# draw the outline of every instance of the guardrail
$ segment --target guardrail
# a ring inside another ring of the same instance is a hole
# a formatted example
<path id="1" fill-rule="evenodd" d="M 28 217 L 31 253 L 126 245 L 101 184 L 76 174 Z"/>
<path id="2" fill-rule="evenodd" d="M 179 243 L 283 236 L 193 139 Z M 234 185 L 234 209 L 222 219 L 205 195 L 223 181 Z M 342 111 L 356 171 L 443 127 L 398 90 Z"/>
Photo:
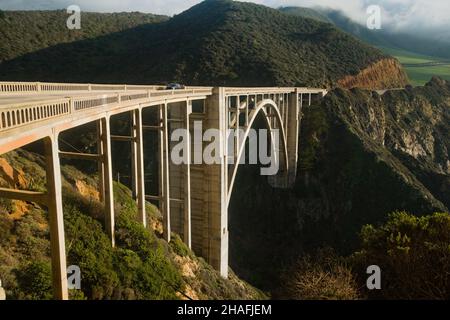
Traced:
<path id="1" fill-rule="evenodd" d="M 225 95 L 245 95 L 266 94 L 270 94 L 289 93 L 294 92 L 296 88 L 292 87 L 285 87 L 281 88 L 277 87 L 269 88 L 256 88 L 252 87 L 254 88 L 225 88 Z"/>
<path id="2" fill-rule="evenodd" d="M 301 93 L 308 93 L 317 94 L 321 93 L 325 95 L 327 93 L 326 89 L 315 88 L 301 87 L 273 87 L 263 88 L 265 87 L 257 88 L 241 88 L 226 88 L 224 93 L 228 96 L 233 95 L 233 96 L 238 95 L 247 95 L 274 94 L 291 93 L 297 90 Z"/>
<path id="3" fill-rule="evenodd" d="M 116 105 L 131 102 L 140 103 L 139 100 L 148 101 L 170 100 L 180 97 L 199 97 L 211 95 L 213 87 L 189 87 L 179 90 L 155 90 L 155 88 L 162 89 L 158 86 L 113 85 L 71 84 L 31 83 L 9 83 L 9 84 L 2 82 L 0 86 L 4 90 L 24 90 L 27 92 L 34 92 L 31 90 L 58 91 L 84 91 L 87 87 L 89 91 L 115 91 L 110 93 L 98 95 L 80 96 L 74 96 L 50 100 L 9 105 L 4 108 L 0 108 L 0 132 L 13 128 L 66 115 L 84 111 L 90 109 Z M 225 88 L 226 95 L 240 95 L 271 94 L 289 93 L 295 91 L 297 88 Z M 299 88 L 302 93 L 322 93 L 327 91 L 321 89 L 303 88 Z M 147 90 L 141 90 L 144 86 Z"/>
<path id="4" fill-rule="evenodd" d="M 58 99 L 7 105 L 7 109 L 0 108 L 0 132 L 29 124 L 83 111 L 90 109 L 108 106 L 112 106 L 129 102 L 139 102 L 139 100 L 158 100 L 162 98 L 169 100 L 179 96 L 184 96 L 188 97 L 197 96 L 206 96 L 212 94 L 212 88 L 198 88 L 199 89 L 168 90 L 121 92 L 112 92 L 107 94 L 62 98 Z"/>
<path id="5" fill-rule="evenodd" d="M 6 110 L 2 110 L 0 113 L 0 131 L 28 124 L 35 122 L 54 118 L 71 113 L 71 104 L 70 99 L 60 99 L 29 104 L 20 104 L 12 106 Z"/>
<path id="6" fill-rule="evenodd" d="M 117 91 L 140 90 L 159 90 L 165 88 L 165 86 L 159 85 L 133 85 L 117 84 L 119 85 L 111 84 L 92 84 L 70 83 L 57 83 L 35 82 L 0 82 L 0 94 L 27 93 L 54 92 L 62 92 L 85 91 Z"/>

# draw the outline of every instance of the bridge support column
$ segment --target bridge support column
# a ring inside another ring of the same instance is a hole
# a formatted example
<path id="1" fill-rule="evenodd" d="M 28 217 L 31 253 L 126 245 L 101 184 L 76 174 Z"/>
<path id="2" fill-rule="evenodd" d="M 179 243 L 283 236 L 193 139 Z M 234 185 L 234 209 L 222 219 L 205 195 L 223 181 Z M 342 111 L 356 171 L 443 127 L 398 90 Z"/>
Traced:
<path id="1" fill-rule="evenodd" d="M 191 112 L 191 101 L 185 101 L 176 103 L 169 104 L 169 117 L 170 129 L 169 134 L 180 140 L 170 141 L 170 150 L 177 156 L 182 157 L 182 163 L 177 163 L 175 159 L 170 159 L 169 165 L 170 183 L 170 212 L 171 226 L 172 230 L 180 235 L 188 247 L 191 247 L 191 194 L 190 171 L 191 153 L 189 119 Z M 177 129 L 181 129 L 178 135 Z M 179 150 L 182 145 L 182 152 Z"/>
<path id="2" fill-rule="evenodd" d="M 132 174 L 132 179 L 135 192 L 135 197 L 137 202 L 138 210 L 138 218 L 141 223 L 146 227 L 147 223 L 146 218 L 145 183 L 144 161 L 143 140 L 142 116 L 142 112 L 140 109 L 132 110 L 133 119 L 132 128 L 133 145 L 132 150 L 133 167 Z"/>
<path id="3" fill-rule="evenodd" d="M 299 134 L 301 119 L 301 107 L 299 101 L 299 94 L 297 88 L 295 92 L 290 94 L 288 104 L 289 116 L 287 119 L 287 127 L 286 125 L 287 139 L 288 161 L 287 186 L 288 188 L 293 186 L 296 180 L 297 174 L 298 153 L 299 143 Z"/>
<path id="4" fill-rule="evenodd" d="M 162 104 L 160 107 L 159 114 L 161 129 L 159 132 L 159 188 L 160 208 L 163 218 L 163 237 L 168 243 L 171 239 L 171 226 L 170 219 L 171 215 L 170 210 L 170 195 L 169 158 L 169 142 L 168 113 L 168 108 L 167 104 Z"/>
<path id="5" fill-rule="evenodd" d="M 286 160 L 287 164 L 287 170 L 281 170 L 277 175 L 268 177 L 268 180 L 271 186 L 275 188 L 291 188 L 295 182 L 297 173 L 298 150 L 299 138 L 300 119 L 301 115 L 299 103 L 299 95 L 298 90 L 287 95 L 287 99 L 283 95 L 283 100 L 281 104 L 284 108 L 284 117 L 283 121 L 284 123 L 286 136 L 287 158 Z M 278 153 L 279 154 L 280 164 L 282 164 L 281 157 L 284 156 L 281 148 Z"/>
<path id="6" fill-rule="evenodd" d="M 57 135 L 44 139 L 46 164 L 47 188 L 48 196 L 47 205 L 49 213 L 50 238 L 51 246 L 52 273 L 53 281 L 53 294 L 56 299 L 67 300 L 68 298 L 67 274 L 65 245 L 64 224 L 62 198 L 61 172 L 60 168 L 59 153 Z"/>
<path id="7" fill-rule="evenodd" d="M 110 122 L 109 117 L 99 119 L 101 127 L 101 144 L 103 167 L 103 176 L 105 199 L 104 203 L 105 207 L 105 227 L 106 231 L 110 238 L 113 248 L 115 245 L 115 241 L 114 230 L 115 226 L 114 205 L 113 180 L 112 175 L 112 168 L 111 145 Z"/>
<path id="8" fill-rule="evenodd" d="M 228 179 L 227 153 L 228 141 L 227 137 L 228 127 L 227 113 L 225 102 L 225 88 L 214 88 L 212 96 L 207 99 L 206 104 L 206 112 L 204 124 L 204 130 L 212 129 L 217 129 L 221 132 L 220 151 L 220 164 L 203 164 L 204 178 L 204 211 L 206 214 L 206 221 L 204 221 L 205 235 L 203 243 L 204 246 L 202 251 L 204 256 L 207 260 L 215 269 L 219 271 L 222 277 L 228 277 L 228 214 L 227 207 Z"/>
<path id="9" fill-rule="evenodd" d="M 192 248 L 191 212 L 191 149 L 191 145 L 190 120 L 190 116 L 192 112 L 192 100 L 187 102 L 186 110 L 184 113 L 184 120 L 188 136 L 187 135 L 186 152 L 186 161 L 184 173 L 184 228 L 183 233 L 184 237 L 184 241 L 189 248 Z"/>
<path id="10" fill-rule="evenodd" d="M 101 157 L 98 161 L 98 177 L 99 197 L 99 201 L 104 204 L 105 198 L 104 172 L 104 164 L 103 157 Z M 97 154 L 102 156 L 104 154 L 103 150 L 102 135 L 102 127 L 101 120 L 97 121 L 96 120 L 97 132 Z"/>

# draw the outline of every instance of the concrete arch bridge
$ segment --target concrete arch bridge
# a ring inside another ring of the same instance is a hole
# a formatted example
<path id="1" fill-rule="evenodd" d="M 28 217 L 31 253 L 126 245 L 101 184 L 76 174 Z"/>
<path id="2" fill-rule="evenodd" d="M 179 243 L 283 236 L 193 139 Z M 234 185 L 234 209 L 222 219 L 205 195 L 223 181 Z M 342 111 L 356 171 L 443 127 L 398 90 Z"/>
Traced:
<path id="1" fill-rule="evenodd" d="M 172 231 L 178 233 L 187 245 L 204 258 L 226 278 L 228 274 L 228 206 L 240 160 L 245 150 L 245 141 L 257 116 L 262 114 L 270 133 L 273 148 L 272 153 L 279 160 L 280 169 L 276 175 L 268 177 L 274 187 L 287 188 L 295 181 L 298 149 L 298 139 L 302 107 L 310 105 L 313 100 L 322 98 L 327 92 L 323 89 L 305 88 L 256 88 L 190 87 L 179 90 L 166 90 L 164 86 L 12 82 L 0 82 L 0 155 L 40 140 L 44 141 L 46 165 L 47 192 L 0 188 L 0 197 L 34 202 L 48 208 L 51 241 L 52 268 L 55 299 L 68 299 L 60 165 L 60 158 L 68 158 L 90 160 L 98 163 L 100 197 L 105 206 L 105 227 L 114 247 L 114 207 L 111 142 L 115 140 L 129 142 L 132 147 L 132 183 L 133 195 L 137 201 L 139 221 L 146 225 L 145 201 L 156 201 L 163 216 L 164 237 L 168 242 Z M 169 138 L 174 130 L 183 128 L 193 136 L 196 121 L 202 121 L 202 134 L 209 129 L 218 129 L 221 135 L 219 156 L 224 160 L 214 164 L 199 164 L 191 160 L 200 155 L 197 146 L 185 143 L 187 162 L 177 165 L 170 160 L 170 153 L 175 143 Z M 60 151 L 58 137 L 60 133 L 93 122 L 97 125 L 97 152 L 93 154 Z M 159 194 L 147 194 L 145 190 L 143 134 L 147 129 L 158 133 Z M 110 119 L 124 113 L 129 113 L 132 124 L 129 136 L 119 136 L 111 134 Z M 148 123 L 143 111 L 153 109 L 158 116 L 158 122 Z M 235 129 L 234 148 L 228 148 L 227 131 Z M 274 136 L 275 128 L 280 134 Z"/>

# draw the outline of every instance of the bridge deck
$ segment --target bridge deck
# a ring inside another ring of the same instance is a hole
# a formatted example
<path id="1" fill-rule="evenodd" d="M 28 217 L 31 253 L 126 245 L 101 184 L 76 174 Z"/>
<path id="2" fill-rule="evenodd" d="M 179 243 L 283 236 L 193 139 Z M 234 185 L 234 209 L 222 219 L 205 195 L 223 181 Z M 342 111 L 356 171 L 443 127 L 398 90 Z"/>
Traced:
<path id="1" fill-rule="evenodd" d="M 60 84 L 38 83 L 10 83 L 0 82 L 0 154 L 10 151 L 14 149 L 43 138 L 51 130 L 58 132 L 96 120 L 101 117 L 109 116 L 139 108 L 188 100 L 205 99 L 212 94 L 212 87 L 189 87 L 179 90 L 166 90 L 161 86 L 110 85 L 94 84 Z M 325 89 L 305 88 L 225 88 L 225 96 L 231 96 L 260 95 L 290 93 L 297 90 L 305 94 L 326 94 Z"/>

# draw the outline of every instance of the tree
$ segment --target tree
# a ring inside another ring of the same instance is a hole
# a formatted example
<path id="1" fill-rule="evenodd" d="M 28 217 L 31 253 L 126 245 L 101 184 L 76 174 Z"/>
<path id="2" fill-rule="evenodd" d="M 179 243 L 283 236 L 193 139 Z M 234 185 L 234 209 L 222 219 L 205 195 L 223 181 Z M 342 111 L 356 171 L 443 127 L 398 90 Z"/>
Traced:
<path id="1" fill-rule="evenodd" d="M 432 215 L 417 217 L 404 212 L 398 212 L 390 215 L 388 222 L 380 227 L 369 225 L 364 227 L 361 232 L 362 244 L 362 250 L 353 255 L 361 278 L 367 278 L 366 269 L 369 265 L 378 265 L 382 271 L 382 290 L 373 291 L 369 292 L 369 297 L 392 299 L 450 299 L 450 293 L 450 242 L 450 215 L 446 213 L 436 213 Z"/>

